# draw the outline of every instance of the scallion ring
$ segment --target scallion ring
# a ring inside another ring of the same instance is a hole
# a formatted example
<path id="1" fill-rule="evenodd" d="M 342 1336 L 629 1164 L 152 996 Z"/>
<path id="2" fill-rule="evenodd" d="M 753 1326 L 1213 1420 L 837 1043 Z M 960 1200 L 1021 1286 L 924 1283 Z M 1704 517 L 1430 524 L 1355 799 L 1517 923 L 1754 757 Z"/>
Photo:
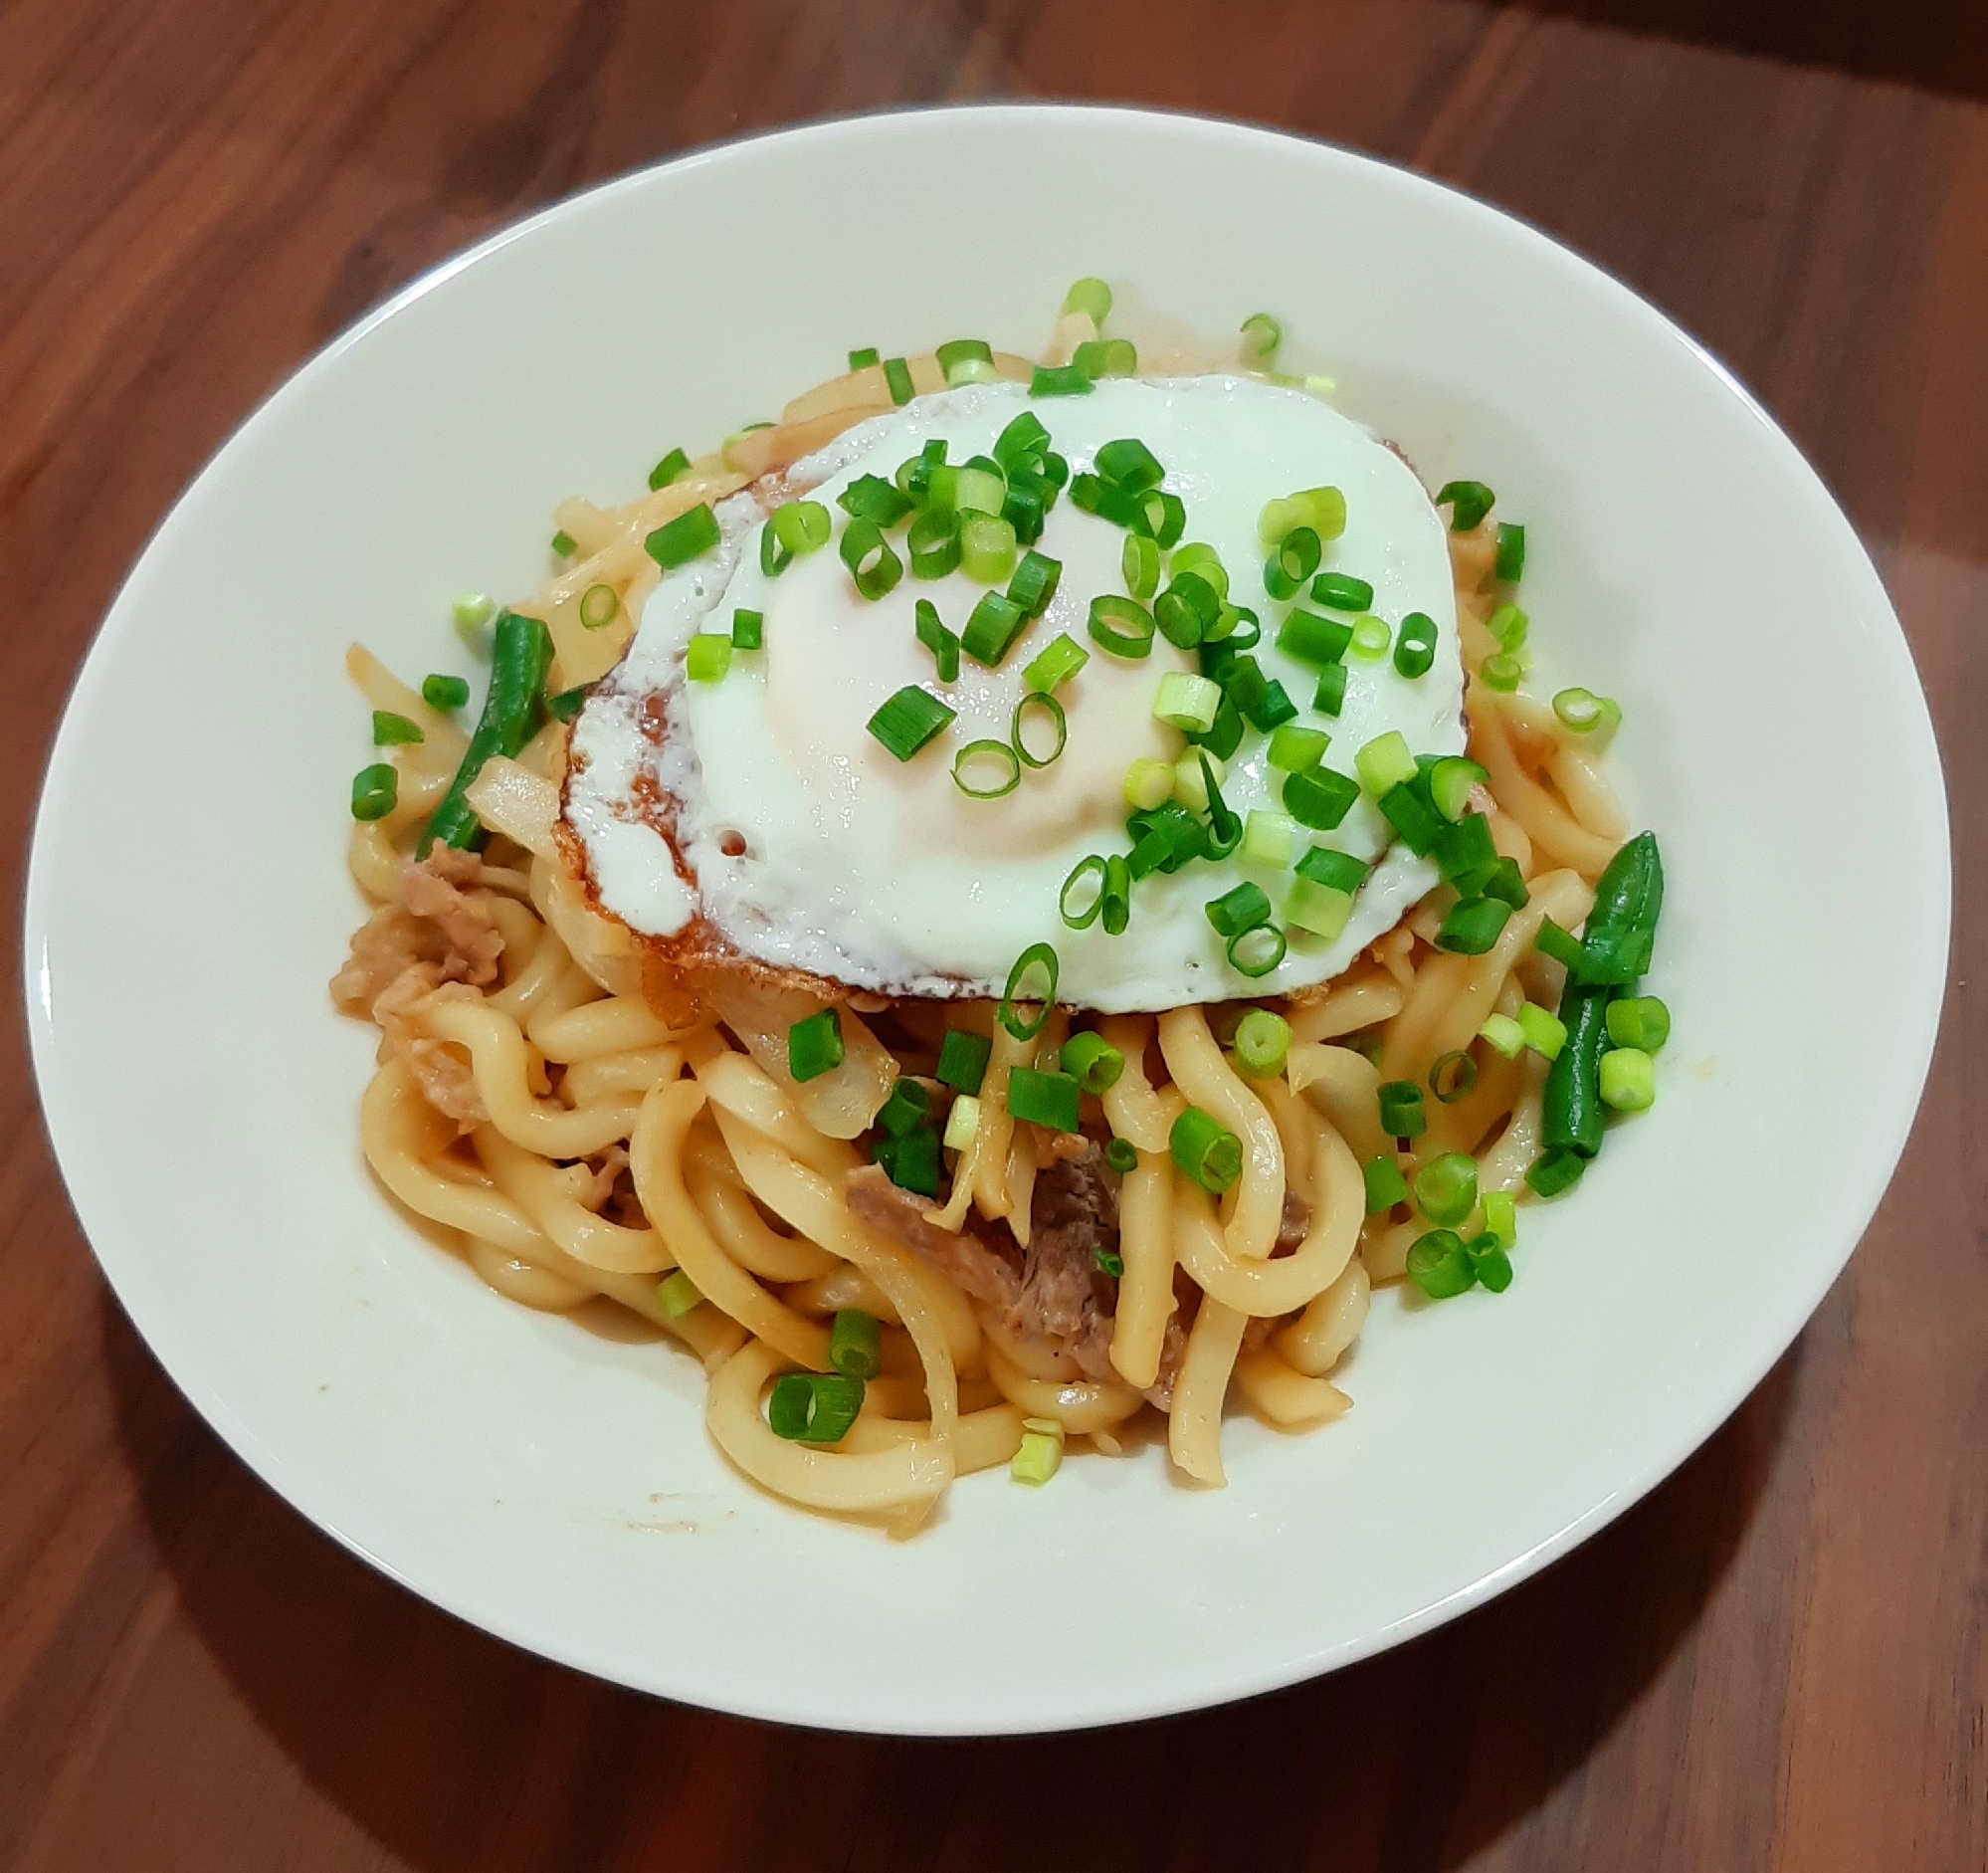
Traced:
<path id="1" fill-rule="evenodd" d="M 1016 1039 L 1026 1041 L 1034 1038 L 1043 1028 L 1055 1003 L 1060 967 L 1056 949 L 1048 942 L 1037 942 L 1023 951 L 1011 969 L 997 1013 L 1003 1027 Z M 1040 967 L 1048 978 L 1035 1021 L 1031 1024 L 1025 1024 L 1014 1006 L 1017 992 L 1031 967 Z"/>
<path id="2" fill-rule="evenodd" d="M 612 622 L 620 607 L 620 600 L 613 587 L 605 583 L 596 583 L 586 589 L 579 602 L 579 615 L 583 629 L 598 630 Z"/>
<path id="3" fill-rule="evenodd" d="M 827 544 L 832 530 L 832 517 L 826 506 L 818 502 L 802 500 L 783 504 L 773 515 L 770 525 L 780 545 L 790 555 L 801 556 L 812 552 Z"/>
<path id="4" fill-rule="evenodd" d="M 905 538 L 912 577 L 923 580 L 933 580 L 946 576 L 960 564 L 959 516 L 953 510 L 926 510 L 911 525 Z"/>
<path id="5" fill-rule="evenodd" d="M 992 799 L 1002 797 L 1016 789 L 1020 782 L 1022 763 L 1013 746 L 1007 742 L 988 738 L 967 743 L 956 754 L 952 768 L 952 777 L 957 788 L 968 797 L 975 799 Z M 969 776 L 968 768 L 975 762 L 985 763 L 990 760 L 996 762 L 1000 770 L 1000 778 L 997 784 L 982 785 Z"/>
<path id="6" fill-rule="evenodd" d="M 1428 1077 L 1429 1088 L 1439 1102 L 1447 1105 L 1459 1102 L 1475 1088 L 1479 1075 L 1476 1060 L 1467 1051 L 1453 1050 L 1440 1056 L 1431 1067 Z"/>
<path id="7" fill-rule="evenodd" d="M 1101 906 L 1102 927 L 1108 936 L 1121 935 L 1128 925 L 1131 882 L 1128 861 L 1123 855 L 1113 855 L 1107 859 Z"/>
<path id="8" fill-rule="evenodd" d="M 1029 691 L 1016 704 L 1011 723 L 1011 738 L 1017 755 L 1024 764 L 1034 768 L 1045 768 L 1059 758 L 1067 743 L 1068 735 L 1066 711 L 1055 697 L 1045 692 Z M 1024 715 L 1032 707 L 1046 711 L 1054 724 L 1055 743 L 1048 753 L 1039 756 L 1027 747 L 1024 732 Z"/>
<path id="9" fill-rule="evenodd" d="M 1089 633 L 1105 651 L 1124 659 L 1142 659 L 1150 654 L 1155 627 L 1153 615 L 1132 599 L 1102 593 L 1091 601 L 1088 626 Z"/>
<path id="10" fill-rule="evenodd" d="M 1103 910 L 1108 882 L 1108 861 L 1100 855 L 1091 855 L 1080 861 L 1066 879 L 1059 896 L 1059 913 L 1064 925 L 1073 930 L 1084 930 L 1097 920 Z M 1083 900 L 1086 881 L 1095 879 L 1095 890 L 1087 903 Z M 1077 896 L 1082 908 L 1073 909 L 1073 893 Z"/>
<path id="11" fill-rule="evenodd" d="M 1239 932 L 1229 939 L 1226 948 L 1227 960 L 1238 973 L 1253 979 L 1267 975 L 1276 969 L 1286 957 L 1288 940 L 1283 931 L 1273 923 Z"/>
<path id="12" fill-rule="evenodd" d="M 1135 534 L 1127 534 L 1121 560 L 1123 577 L 1129 596 L 1141 603 L 1149 602 L 1157 589 L 1160 567 L 1160 549 L 1154 539 Z"/>
<path id="13" fill-rule="evenodd" d="M 859 593 L 866 599 L 874 601 L 882 598 L 895 586 L 902 574 L 902 562 L 885 538 L 882 530 L 874 521 L 860 519 L 851 521 L 845 530 L 840 547 L 840 555 L 851 573 Z"/>

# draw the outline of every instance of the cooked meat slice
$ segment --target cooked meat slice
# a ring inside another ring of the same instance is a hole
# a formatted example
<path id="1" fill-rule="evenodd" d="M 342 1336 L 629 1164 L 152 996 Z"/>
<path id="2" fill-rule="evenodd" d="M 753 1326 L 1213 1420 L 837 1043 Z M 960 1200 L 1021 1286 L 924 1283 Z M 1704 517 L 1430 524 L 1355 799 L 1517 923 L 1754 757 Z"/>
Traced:
<path id="1" fill-rule="evenodd" d="M 429 1102 L 468 1131 L 488 1118 L 463 1051 L 430 1037 L 420 1023 L 419 1008 L 433 994 L 472 995 L 497 977 L 502 938 L 490 912 L 491 894 L 481 883 L 485 869 L 478 855 L 436 845 L 427 859 L 404 869 L 399 901 L 377 909 L 351 939 L 348 960 L 330 982 L 331 998 L 342 1011 L 370 1017 L 382 1027 L 386 1053 L 406 1060 Z"/>
<path id="2" fill-rule="evenodd" d="M 972 1299 L 1000 1314 L 1018 1305 L 1023 1283 L 1015 1265 L 969 1225 L 957 1233 L 935 1227 L 923 1220 L 929 1201 L 891 1182 L 881 1165 L 867 1165 L 850 1172 L 845 1182 L 846 1199 L 853 1214 L 888 1233 Z M 1011 1240 L 1009 1248 L 1020 1257 Z"/>
<path id="3" fill-rule="evenodd" d="M 402 875 L 400 901 L 380 907 L 352 936 L 347 962 L 330 981 L 333 1004 L 346 1012 L 370 1016 L 379 997 L 411 967 L 428 964 L 433 970 L 430 986 L 449 981 L 481 987 L 496 979 L 503 940 L 490 912 L 490 894 L 479 886 L 484 867 L 478 855 L 437 845 L 423 862 L 408 866 Z"/>
<path id="4" fill-rule="evenodd" d="M 1017 1338 L 1045 1341 L 1055 1351 L 1069 1353 L 1088 1377 L 1103 1379 L 1115 1376 L 1108 1356 L 1116 1284 L 1097 1268 L 1098 1253 L 1115 1251 L 1118 1240 L 1117 1178 L 1104 1165 L 1102 1151 L 1093 1140 L 1082 1139 L 1076 1151 L 1043 1165 L 1035 1181 L 1031 1209 L 1031 1233 L 1021 1297 L 1004 1324 Z"/>

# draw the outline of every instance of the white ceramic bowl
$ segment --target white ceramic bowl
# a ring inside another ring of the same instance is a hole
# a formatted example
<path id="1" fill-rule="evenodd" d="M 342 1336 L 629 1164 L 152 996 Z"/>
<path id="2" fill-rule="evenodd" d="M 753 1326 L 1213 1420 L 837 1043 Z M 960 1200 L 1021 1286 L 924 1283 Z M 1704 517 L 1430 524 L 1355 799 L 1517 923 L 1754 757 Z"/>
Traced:
<path id="1" fill-rule="evenodd" d="M 1914 1112 L 1940 1005 L 1950 893 L 1942 784 L 1925 709 L 1893 612 L 1851 528 L 1790 442 L 1714 361 L 1633 294 L 1535 232 L 1468 198 L 1356 156 L 1234 125 L 1128 112 L 1032 106 L 885 116 L 811 127 L 700 153 L 566 202 L 434 273 L 311 361 L 242 428 L 168 517 L 115 603 L 81 677 L 54 751 L 30 869 L 26 951 L 34 1053 L 51 1130 L 77 1208 L 119 1300 L 194 1406 L 277 1491 L 354 1551 L 454 1613 L 557 1660 L 658 1693 L 764 1718 L 855 1729 L 977 1734 L 1085 1725 L 1202 1706 L 1322 1672 L 1427 1628 L 1530 1573 L 1637 1500 L 1716 1427 L 1791 1341 L 1846 1260 L 1885 1187 Z M 937 1525 L 908 1545 L 791 1512 L 752 1493 L 705 1440 L 700 1372 L 669 1348 L 517 1309 L 401 1221 L 367 1179 L 354 1135 L 373 1031 L 333 1017 L 323 990 L 360 909 L 341 862 L 349 775 L 366 759 L 365 716 L 339 665 L 354 635 L 413 674 L 440 663 L 453 592 L 532 590 L 557 498 L 623 499 L 667 446 L 707 443 L 833 371 L 854 344 L 906 352 L 964 330 L 1035 351 L 1071 279 L 1095 272 L 1209 333 L 1275 308 L 1304 363 L 1336 374 L 1341 406 L 1399 440 L 1430 482 L 1479 476 L 1531 527 L 1526 596 L 1546 676 L 1617 695 L 1635 816 L 1661 832 L 1671 888 L 1653 984 L 1677 1015 L 1655 1112 L 1620 1132 L 1572 1199 L 1524 1214 L 1515 1286 L 1427 1309 L 1382 1300 L 1344 1380 L 1358 1407 L 1332 1428 L 1292 1439 L 1232 1420 L 1226 1493 L 1179 1487 L 1158 1453 L 1075 1462 L 1040 1493 L 992 1473 L 958 1485 Z M 999 177 L 962 213 L 960 177 Z"/>

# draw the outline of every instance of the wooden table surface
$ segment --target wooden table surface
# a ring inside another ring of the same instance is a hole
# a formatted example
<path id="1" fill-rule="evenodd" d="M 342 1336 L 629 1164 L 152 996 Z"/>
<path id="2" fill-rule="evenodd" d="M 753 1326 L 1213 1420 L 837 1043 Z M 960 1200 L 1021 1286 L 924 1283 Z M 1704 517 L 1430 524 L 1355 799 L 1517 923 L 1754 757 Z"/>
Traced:
<path id="1" fill-rule="evenodd" d="M 0 8 L 0 685 L 22 710 L 0 767 L 8 875 L 18 881 L 41 764 L 73 672 L 121 575 L 176 493 L 252 405 L 325 338 L 419 269 L 541 201 L 681 148 L 791 119 L 904 102 L 1047 95 L 1131 100 L 1263 119 L 1408 162 L 1516 210 L 1619 274 L 1702 337 L 1764 398 L 1839 495 L 1890 585 L 1924 677 L 1949 767 L 1959 888 L 1947 1026 L 1900 1173 L 1852 1267 L 1761 1389 L 1679 1475 L 1587 1547 L 1496 1603 L 1381 1659 L 1245 1707 L 1095 1736 L 974 1745 L 878 1742 L 786 1732 L 663 1705 L 547 1666 L 429 1609 L 331 1545 L 253 1479 L 179 1399 L 106 1294 L 65 1199 L 40 1124 L 12 991 L 0 1119 L 0 1865 L 46 1867 L 729 1867 L 1938 1868 L 1988 1867 L 1988 1270 L 1977 1125 L 1988 1112 L 1979 988 L 1988 693 L 1988 42 L 1978 5 L 1883 10 L 1813 5 L 1777 40 L 1778 9 L 1570 0 L 1537 13 L 1476 5 L 1232 0 L 1226 8 L 977 0 L 646 9 L 617 0 L 11 0 Z M 1779 806 L 1826 808 L 1828 749 Z"/>

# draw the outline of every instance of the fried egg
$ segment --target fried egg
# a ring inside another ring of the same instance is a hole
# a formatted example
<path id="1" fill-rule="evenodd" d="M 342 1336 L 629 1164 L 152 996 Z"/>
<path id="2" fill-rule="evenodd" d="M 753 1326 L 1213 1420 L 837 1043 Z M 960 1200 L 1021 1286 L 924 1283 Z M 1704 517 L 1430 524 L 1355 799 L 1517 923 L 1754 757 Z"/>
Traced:
<path id="1" fill-rule="evenodd" d="M 767 574 L 758 548 L 774 497 L 750 489 L 718 506 L 719 544 L 661 579 L 624 663 L 590 697 L 574 726 L 564 811 L 602 909 L 648 938 L 700 941 L 764 965 L 890 995 L 999 996 L 1021 951 L 1046 940 L 1060 956 L 1059 1000 L 1108 1013 L 1294 991 L 1332 978 L 1439 881 L 1434 863 L 1411 855 L 1365 793 L 1332 832 L 1296 830 L 1292 858 L 1318 843 L 1373 862 L 1343 932 L 1327 942 L 1291 928 L 1286 956 L 1271 974 L 1249 979 L 1232 965 L 1206 905 L 1246 880 L 1261 886 L 1279 916 L 1293 884 L 1292 870 L 1237 854 L 1138 880 L 1123 933 L 1068 929 L 1058 911 L 1065 882 L 1086 857 L 1127 852 L 1125 773 L 1135 759 L 1179 760 L 1184 737 L 1152 713 L 1161 679 L 1199 664 L 1157 634 L 1146 658 L 1115 657 L 1087 630 L 1092 598 L 1124 592 L 1122 527 L 1059 498 L 1035 546 L 1063 568 L 1053 599 L 991 670 L 962 656 L 956 681 L 942 683 L 913 619 L 922 598 L 958 633 L 984 588 L 958 569 L 933 581 L 905 575 L 883 599 L 866 600 L 833 544 Z M 1257 659 L 1298 706 L 1297 724 L 1330 733 L 1324 765 L 1350 775 L 1360 747 L 1393 730 L 1418 754 L 1460 753 L 1465 740 L 1456 603 L 1443 521 L 1410 465 L 1371 432 L 1305 391 L 1222 376 L 1099 382 L 1088 396 L 1031 398 L 1025 385 L 988 382 L 924 397 L 857 426 L 787 473 L 779 498 L 807 491 L 845 524 L 835 499 L 862 475 L 886 478 L 936 437 L 954 465 L 987 452 L 1020 411 L 1032 408 L 1077 476 L 1114 439 L 1142 440 L 1186 509 L 1184 540 L 1213 546 L 1230 576 L 1229 599 L 1263 621 Z M 1324 485 L 1343 492 L 1347 521 L 1321 565 L 1371 583 L 1374 613 L 1393 626 L 1415 611 L 1436 623 L 1435 663 L 1419 678 L 1348 654 L 1344 701 L 1336 719 L 1311 708 L 1319 671 L 1276 648 L 1277 628 L 1291 607 L 1266 593 L 1258 516 L 1270 500 Z M 1029 662 L 1061 634 L 1090 658 L 1056 693 L 1068 720 L 1064 751 L 999 798 L 969 798 L 954 781 L 954 756 L 971 740 L 1009 741 Z M 942 732 L 901 762 L 868 728 L 881 704 L 909 684 L 925 689 L 957 714 Z M 1247 728 L 1219 783 L 1231 811 L 1281 813 L 1284 774 L 1269 765 L 1267 735 Z M 762 614 L 763 649 L 737 652 L 720 682 L 688 682 L 684 656 L 694 632 L 728 632 L 738 609 Z"/>

